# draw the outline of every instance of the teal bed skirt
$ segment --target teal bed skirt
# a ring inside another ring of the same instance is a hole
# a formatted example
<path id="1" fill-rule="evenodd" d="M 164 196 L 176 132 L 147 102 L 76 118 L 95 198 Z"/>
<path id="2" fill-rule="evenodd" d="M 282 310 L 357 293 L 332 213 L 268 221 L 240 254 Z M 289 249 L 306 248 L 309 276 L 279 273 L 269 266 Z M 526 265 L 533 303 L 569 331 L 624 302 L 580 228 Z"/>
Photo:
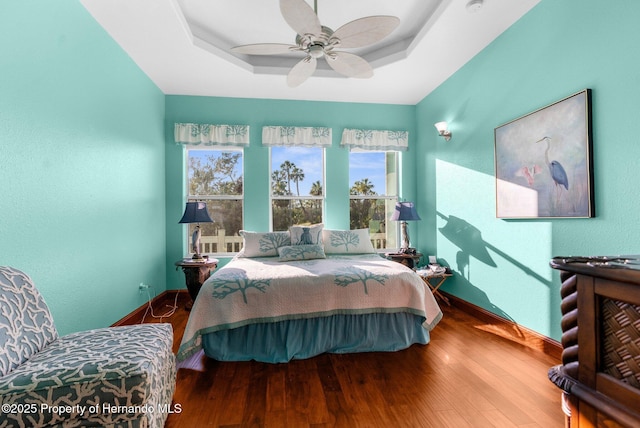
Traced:
<path id="1" fill-rule="evenodd" d="M 425 319 L 419 316 L 407 313 L 375 313 L 363 315 L 336 315 L 325 317 L 284 321 L 249 325 L 233 329 L 210 333 L 203 336 L 203 346 L 205 354 L 209 357 L 221 361 L 246 361 L 253 360 L 270 363 L 283 363 L 295 359 L 305 359 L 324 353 L 351 353 L 381 351 L 395 351 L 407 348 L 413 344 L 427 344 L 430 338 L 429 333 L 422 325 Z"/>

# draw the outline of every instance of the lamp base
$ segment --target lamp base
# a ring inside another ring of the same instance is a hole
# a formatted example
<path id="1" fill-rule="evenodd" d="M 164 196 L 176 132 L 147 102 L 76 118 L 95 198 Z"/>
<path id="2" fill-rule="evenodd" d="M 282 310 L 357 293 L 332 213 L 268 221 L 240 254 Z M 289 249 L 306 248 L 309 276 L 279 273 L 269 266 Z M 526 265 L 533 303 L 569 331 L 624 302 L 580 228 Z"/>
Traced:
<path id="1" fill-rule="evenodd" d="M 192 260 L 205 260 L 209 258 L 208 255 L 194 254 L 193 253 Z"/>

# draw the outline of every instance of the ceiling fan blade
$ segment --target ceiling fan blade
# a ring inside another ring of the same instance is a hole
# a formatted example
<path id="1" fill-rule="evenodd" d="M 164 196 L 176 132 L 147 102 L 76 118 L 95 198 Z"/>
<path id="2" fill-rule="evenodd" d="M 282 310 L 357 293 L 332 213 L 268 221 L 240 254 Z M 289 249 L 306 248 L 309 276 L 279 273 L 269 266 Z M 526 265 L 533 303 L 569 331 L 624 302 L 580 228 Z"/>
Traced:
<path id="1" fill-rule="evenodd" d="M 280 0 L 280 10 L 285 20 L 296 33 L 302 36 L 309 34 L 321 34 L 322 28 L 318 18 L 312 7 L 303 0 Z"/>
<path id="2" fill-rule="evenodd" d="M 357 48 L 367 46 L 381 40 L 390 34 L 398 26 L 400 22 L 399 18 L 392 16 L 370 16 L 355 20 L 343 25 L 334 32 L 332 38 L 339 39 L 340 43 L 336 47 L 345 48 Z"/>
<path id="3" fill-rule="evenodd" d="M 369 63 L 359 56 L 345 52 L 333 52 L 330 54 L 325 56 L 328 64 L 337 72 L 347 77 L 362 78 L 369 78 L 373 76 L 373 69 Z"/>
<path id="4" fill-rule="evenodd" d="M 291 53 L 289 52 L 301 50 L 298 46 L 292 45 L 272 43 L 264 43 L 260 44 L 253 44 L 237 46 L 231 48 L 231 51 L 237 53 L 253 55 L 269 55 Z"/>
<path id="5" fill-rule="evenodd" d="M 302 60 L 295 65 L 290 71 L 287 76 L 287 83 L 289 87 L 297 87 L 309 78 L 314 72 L 316 68 L 317 64 L 317 60 L 310 56 L 308 56 Z"/>

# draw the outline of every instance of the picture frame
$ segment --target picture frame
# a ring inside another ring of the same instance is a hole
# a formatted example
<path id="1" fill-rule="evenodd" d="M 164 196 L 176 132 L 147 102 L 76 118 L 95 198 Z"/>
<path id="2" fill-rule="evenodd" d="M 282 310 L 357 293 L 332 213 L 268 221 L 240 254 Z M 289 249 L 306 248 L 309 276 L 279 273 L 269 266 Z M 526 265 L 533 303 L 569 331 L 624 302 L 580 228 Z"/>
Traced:
<path id="1" fill-rule="evenodd" d="M 591 89 L 586 89 L 499 126 L 494 129 L 496 196 L 496 217 L 506 219 L 567 218 L 589 218 L 595 216 L 593 188 L 591 113 Z"/>

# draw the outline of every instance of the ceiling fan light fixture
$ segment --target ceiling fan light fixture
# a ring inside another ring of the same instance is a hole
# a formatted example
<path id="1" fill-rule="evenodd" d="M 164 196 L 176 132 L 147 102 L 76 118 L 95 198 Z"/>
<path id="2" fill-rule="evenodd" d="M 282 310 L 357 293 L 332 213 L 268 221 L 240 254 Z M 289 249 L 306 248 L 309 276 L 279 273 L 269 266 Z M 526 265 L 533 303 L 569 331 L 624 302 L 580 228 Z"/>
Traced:
<path id="1" fill-rule="evenodd" d="M 313 44 L 309 46 L 309 52 L 308 52 L 310 56 L 316 58 L 316 59 L 321 58 L 324 54 L 324 46 L 323 46 L 319 44 Z"/>

